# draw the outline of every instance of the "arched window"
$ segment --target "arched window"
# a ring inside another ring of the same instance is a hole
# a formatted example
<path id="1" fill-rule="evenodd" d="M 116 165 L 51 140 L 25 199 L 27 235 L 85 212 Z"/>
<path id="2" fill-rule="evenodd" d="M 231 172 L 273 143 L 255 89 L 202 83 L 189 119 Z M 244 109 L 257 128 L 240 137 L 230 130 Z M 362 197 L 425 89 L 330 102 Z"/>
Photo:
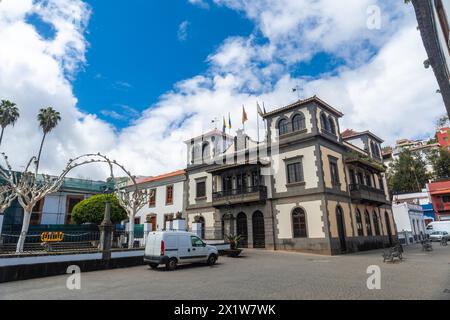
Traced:
<path id="1" fill-rule="evenodd" d="M 326 115 L 322 111 L 320 118 L 321 116 L 321 122 L 322 130 L 328 131 L 330 130 L 329 125 L 328 119 Z"/>
<path id="2" fill-rule="evenodd" d="M 307 238 L 307 231 L 306 214 L 304 210 L 300 208 L 295 208 L 292 214 L 293 228 L 294 238 Z"/>
<path id="3" fill-rule="evenodd" d="M 373 221 L 375 229 L 375 234 L 378 236 L 382 235 L 381 234 L 380 229 L 381 231 L 380 227 L 378 214 L 379 213 L 375 212 L 373 214 Z"/>
<path id="4" fill-rule="evenodd" d="M 306 129 L 306 125 L 305 118 L 303 114 L 299 114 L 295 115 L 292 121 L 293 129 L 293 131 L 300 131 Z"/>
<path id="5" fill-rule="evenodd" d="M 206 143 L 203 144 L 202 151 L 202 155 L 203 159 L 207 159 L 210 158 L 210 144 L 206 142 Z"/>
<path id="6" fill-rule="evenodd" d="M 365 224 L 366 228 L 367 236 L 371 236 L 373 235 L 372 230 L 372 226 L 370 218 L 370 215 L 368 211 L 366 209 L 365 214 Z"/>
<path id="7" fill-rule="evenodd" d="M 329 120 L 329 128 L 330 133 L 333 133 L 331 134 L 336 135 L 336 125 L 332 117 L 330 116 L 328 120 Z"/>
<path id="8" fill-rule="evenodd" d="M 280 136 L 288 133 L 288 121 L 286 119 L 282 119 L 279 123 L 278 125 L 279 133 Z"/>
<path id="9" fill-rule="evenodd" d="M 361 213 L 359 209 L 357 209 L 356 214 L 356 222 L 357 226 L 358 236 L 363 236 L 363 229 L 362 218 Z"/>

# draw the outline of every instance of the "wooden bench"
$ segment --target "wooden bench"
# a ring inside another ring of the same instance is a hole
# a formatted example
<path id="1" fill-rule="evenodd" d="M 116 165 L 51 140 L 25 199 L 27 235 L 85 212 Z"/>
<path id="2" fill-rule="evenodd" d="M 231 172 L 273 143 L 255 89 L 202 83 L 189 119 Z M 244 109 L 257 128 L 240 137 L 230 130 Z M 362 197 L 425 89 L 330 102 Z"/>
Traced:
<path id="1" fill-rule="evenodd" d="M 393 262 L 395 258 L 398 258 L 401 262 L 403 259 L 403 247 L 399 244 L 383 252 L 384 263 L 387 261 Z"/>

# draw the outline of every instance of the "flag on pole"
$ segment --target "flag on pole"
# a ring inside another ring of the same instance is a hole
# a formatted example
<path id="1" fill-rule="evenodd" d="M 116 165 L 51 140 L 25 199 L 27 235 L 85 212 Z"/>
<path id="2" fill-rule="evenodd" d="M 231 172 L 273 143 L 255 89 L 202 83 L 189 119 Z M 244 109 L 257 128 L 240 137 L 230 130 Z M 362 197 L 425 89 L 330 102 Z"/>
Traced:
<path id="1" fill-rule="evenodd" d="M 257 101 L 257 109 L 258 113 L 262 118 L 264 115 L 264 113 L 261 107 Z"/>
<path id="2" fill-rule="evenodd" d="M 229 129 L 232 129 L 232 123 L 231 119 L 231 115 L 229 112 L 229 127 L 228 125 Z"/>
<path id="3" fill-rule="evenodd" d="M 223 133 L 226 133 L 227 123 L 226 122 L 225 115 L 223 118 Z"/>
<path id="4" fill-rule="evenodd" d="M 243 109 L 242 122 L 244 126 L 246 124 L 244 123 L 248 121 L 248 117 L 244 106 L 243 105 Z"/>

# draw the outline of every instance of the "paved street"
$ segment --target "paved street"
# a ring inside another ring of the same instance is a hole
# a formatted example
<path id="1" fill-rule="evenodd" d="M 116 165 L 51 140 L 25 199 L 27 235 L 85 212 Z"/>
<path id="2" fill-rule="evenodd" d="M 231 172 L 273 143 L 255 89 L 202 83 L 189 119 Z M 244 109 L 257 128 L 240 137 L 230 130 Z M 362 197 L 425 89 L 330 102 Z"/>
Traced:
<path id="1" fill-rule="evenodd" d="M 82 291 L 68 291 L 65 285 L 67 277 L 62 276 L 3 284 L 0 284 L 0 299 L 7 299 L 196 299 L 348 299 L 450 299 L 450 246 L 445 248 L 435 244 L 433 252 L 425 253 L 418 247 L 406 249 L 404 263 L 383 264 L 380 251 L 333 257 L 293 253 L 246 250 L 244 257 L 237 259 L 221 258 L 219 264 L 213 267 L 201 266 L 185 266 L 174 272 L 167 272 L 163 270 L 153 271 L 146 266 L 124 269 L 87 273 L 82 275 Z M 367 275 L 366 270 L 369 265 L 380 265 L 382 274 L 382 289 L 370 291 L 366 286 Z"/>

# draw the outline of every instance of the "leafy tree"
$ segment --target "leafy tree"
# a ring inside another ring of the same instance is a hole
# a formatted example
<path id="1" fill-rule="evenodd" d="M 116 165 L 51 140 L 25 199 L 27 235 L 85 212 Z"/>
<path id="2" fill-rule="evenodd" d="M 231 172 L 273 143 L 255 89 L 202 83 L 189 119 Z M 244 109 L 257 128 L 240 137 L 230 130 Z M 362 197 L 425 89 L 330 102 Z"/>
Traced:
<path id="1" fill-rule="evenodd" d="M 56 111 L 51 107 L 47 107 L 46 109 L 41 109 L 37 117 L 39 124 L 43 131 L 43 137 L 41 143 L 37 160 L 36 169 L 36 173 L 38 172 L 41 155 L 44 142 L 47 135 L 49 133 L 55 128 L 61 119 L 60 113 Z"/>
<path id="2" fill-rule="evenodd" d="M 389 171 L 388 172 L 388 181 L 390 189 L 393 193 L 412 192 L 420 192 L 421 190 L 426 184 L 428 182 L 429 176 L 426 170 L 426 162 L 420 157 L 414 155 L 409 151 L 407 150 L 400 153 L 399 158 L 392 163 Z"/>
<path id="3" fill-rule="evenodd" d="M 446 149 L 441 148 L 441 149 L 432 151 L 429 156 L 429 159 L 432 164 L 434 173 L 434 178 L 439 179 L 446 178 L 450 177 L 450 152 Z"/>
<path id="4" fill-rule="evenodd" d="M 1 145 L 5 128 L 10 125 L 14 126 L 18 119 L 20 115 L 17 107 L 16 104 L 8 100 L 2 100 L 0 104 L 0 124 L 1 128 L 0 141 L 0 145 Z"/>
<path id="5" fill-rule="evenodd" d="M 444 115 L 440 117 L 436 122 L 436 124 L 437 128 L 441 128 L 445 127 L 449 125 L 449 119 L 448 115 Z"/>
<path id="6" fill-rule="evenodd" d="M 110 195 L 101 194 L 92 197 L 77 204 L 74 208 L 72 214 L 73 221 L 77 224 L 90 223 L 94 223 L 98 225 L 103 221 L 105 209 L 105 203 L 108 199 L 111 203 L 111 219 L 114 224 L 119 223 L 127 218 L 127 214 L 125 210 L 121 207 L 118 200 L 116 196 Z"/>

